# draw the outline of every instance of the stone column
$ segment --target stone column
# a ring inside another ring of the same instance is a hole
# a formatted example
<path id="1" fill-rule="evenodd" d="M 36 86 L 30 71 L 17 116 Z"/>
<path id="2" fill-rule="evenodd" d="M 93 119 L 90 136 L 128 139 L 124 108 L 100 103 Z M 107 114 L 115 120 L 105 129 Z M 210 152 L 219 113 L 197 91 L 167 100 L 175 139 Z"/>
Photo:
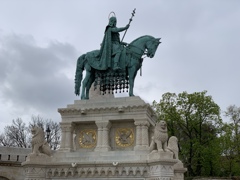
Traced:
<path id="1" fill-rule="evenodd" d="M 134 150 L 148 150 L 149 146 L 149 141 L 148 128 L 150 124 L 149 123 L 147 120 L 135 120 L 134 124 L 136 125 L 136 147 L 135 145 Z"/>
<path id="2" fill-rule="evenodd" d="M 141 148 L 142 138 L 141 140 L 142 136 L 141 132 L 142 134 L 141 129 L 141 123 L 135 121 L 134 123 L 136 126 L 136 144 L 134 148 L 134 150 L 137 150 Z"/>
<path id="3" fill-rule="evenodd" d="M 72 124 L 70 123 L 66 124 L 64 123 L 60 123 L 62 131 L 62 135 L 61 144 L 59 151 L 72 151 L 73 149 L 73 137 Z"/>
<path id="4" fill-rule="evenodd" d="M 66 136 L 66 130 L 64 126 L 60 123 L 61 131 L 61 138 L 60 149 L 58 150 L 64 149 L 65 148 Z"/>
<path id="5" fill-rule="evenodd" d="M 109 128 L 111 127 L 111 123 L 108 121 L 102 121 L 98 122 L 95 122 L 98 128 L 98 132 L 97 145 L 95 149 L 95 151 L 108 151 L 112 148 L 109 145 Z"/>
<path id="6" fill-rule="evenodd" d="M 96 124 L 98 128 L 97 141 L 97 145 L 95 150 L 101 148 L 102 142 L 102 138 L 101 138 L 103 133 L 101 132 L 103 132 L 103 128 L 101 127 L 99 123 L 96 123 Z"/>
<path id="7" fill-rule="evenodd" d="M 142 129 L 141 127 L 142 133 L 142 147 L 145 147 L 145 149 L 148 149 L 149 145 L 149 141 L 148 128 L 150 124 L 149 122 L 145 121 L 146 122 L 142 122 Z"/>

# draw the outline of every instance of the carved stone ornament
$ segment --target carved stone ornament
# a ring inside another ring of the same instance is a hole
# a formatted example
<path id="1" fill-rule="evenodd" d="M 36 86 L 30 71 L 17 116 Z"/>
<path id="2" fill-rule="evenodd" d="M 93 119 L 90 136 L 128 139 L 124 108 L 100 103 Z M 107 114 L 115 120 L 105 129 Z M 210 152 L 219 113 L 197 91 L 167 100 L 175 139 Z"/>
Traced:
<path id="1" fill-rule="evenodd" d="M 117 128 L 115 134 L 115 141 L 117 146 L 120 147 L 127 147 L 131 146 L 134 142 L 134 132 L 132 128 Z"/>
<path id="2" fill-rule="evenodd" d="M 79 138 L 79 144 L 81 148 L 94 148 L 96 146 L 97 140 L 97 135 L 96 130 L 92 129 L 84 129 L 86 130 L 82 130 L 80 133 Z"/>
<path id="3" fill-rule="evenodd" d="M 170 151 L 167 148 L 168 133 L 167 132 L 167 125 L 166 121 L 161 120 L 160 122 L 156 123 L 156 125 L 154 131 L 154 137 L 153 135 L 152 140 L 150 146 L 150 151 L 156 150 L 161 151 Z"/>
<path id="4" fill-rule="evenodd" d="M 49 145 L 46 141 L 45 139 L 45 135 L 43 129 L 39 127 L 35 126 L 32 126 L 31 133 L 32 131 L 32 142 L 31 140 L 32 146 L 32 155 L 36 155 L 36 156 L 40 155 L 44 155 L 51 156 L 51 150 Z"/>
<path id="5" fill-rule="evenodd" d="M 174 158 L 178 160 L 179 159 L 178 156 L 179 150 L 178 145 L 178 141 L 177 137 L 173 136 L 172 135 L 169 139 L 167 149 L 171 151 L 172 153 L 173 151 Z"/>

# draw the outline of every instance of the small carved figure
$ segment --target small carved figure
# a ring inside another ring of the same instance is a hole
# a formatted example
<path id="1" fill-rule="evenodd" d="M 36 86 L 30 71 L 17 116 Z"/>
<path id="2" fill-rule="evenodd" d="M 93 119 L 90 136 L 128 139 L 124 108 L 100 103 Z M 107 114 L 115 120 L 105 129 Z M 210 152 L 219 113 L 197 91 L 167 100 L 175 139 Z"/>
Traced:
<path id="1" fill-rule="evenodd" d="M 169 138 L 168 145 L 167 149 L 171 151 L 172 153 L 173 151 L 173 155 L 174 159 L 178 159 L 176 160 L 180 159 L 178 157 L 179 150 L 178 145 L 178 141 L 177 137 L 173 136 L 172 136 Z"/>
<path id="2" fill-rule="evenodd" d="M 161 120 L 160 122 L 156 123 L 156 125 L 154 131 L 154 137 L 153 135 L 152 140 L 150 146 L 150 151 L 156 150 L 161 151 L 168 151 L 167 148 L 168 133 L 167 132 L 167 125 L 165 121 Z M 156 147 L 157 145 L 157 149 Z"/>
<path id="3" fill-rule="evenodd" d="M 39 127 L 35 126 L 33 126 L 31 130 L 33 136 L 32 137 L 32 153 L 36 155 L 38 155 L 42 153 L 43 154 L 47 154 L 45 155 L 51 156 L 51 150 L 48 143 L 47 143 L 45 139 L 45 135 L 43 129 Z"/>

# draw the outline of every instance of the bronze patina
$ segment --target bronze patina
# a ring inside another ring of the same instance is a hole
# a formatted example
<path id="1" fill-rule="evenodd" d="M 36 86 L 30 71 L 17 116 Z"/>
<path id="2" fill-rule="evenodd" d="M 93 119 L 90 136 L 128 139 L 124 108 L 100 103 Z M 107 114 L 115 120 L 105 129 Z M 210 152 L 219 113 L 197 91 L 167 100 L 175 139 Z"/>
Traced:
<path id="1" fill-rule="evenodd" d="M 121 32 L 128 29 L 135 13 L 135 10 L 134 10 L 128 24 L 124 27 L 117 28 L 117 19 L 115 15 L 110 17 L 108 25 L 106 27 L 103 40 L 101 46 L 100 50 L 94 50 L 80 56 L 77 61 L 76 71 L 75 78 L 75 94 L 80 96 L 80 87 L 82 83 L 81 99 L 89 99 L 89 91 L 92 84 L 94 83 L 95 89 L 99 84 L 102 94 L 108 93 L 119 92 L 129 89 L 129 96 L 134 96 L 133 92 L 134 82 L 136 75 L 142 64 L 143 59 L 142 56 L 145 55 L 148 57 L 153 58 L 160 42 L 160 38 L 155 38 L 148 35 L 142 36 L 136 39 L 128 44 L 120 41 L 120 37 L 119 32 Z M 84 70 L 86 70 L 86 74 L 84 80 L 82 75 Z"/>

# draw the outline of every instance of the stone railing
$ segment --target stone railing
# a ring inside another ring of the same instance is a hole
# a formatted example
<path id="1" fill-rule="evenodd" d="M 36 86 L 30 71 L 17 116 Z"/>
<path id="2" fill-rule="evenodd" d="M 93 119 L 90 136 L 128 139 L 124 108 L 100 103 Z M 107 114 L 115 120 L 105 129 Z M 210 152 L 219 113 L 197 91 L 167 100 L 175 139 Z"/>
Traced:
<path id="1" fill-rule="evenodd" d="M 17 162 L 21 163 L 25 161 L 28 154 L 31 153 L 31 149 L 25 148 L 6 147 L 4 147 L 0 146 L 0 162 Z"/>

